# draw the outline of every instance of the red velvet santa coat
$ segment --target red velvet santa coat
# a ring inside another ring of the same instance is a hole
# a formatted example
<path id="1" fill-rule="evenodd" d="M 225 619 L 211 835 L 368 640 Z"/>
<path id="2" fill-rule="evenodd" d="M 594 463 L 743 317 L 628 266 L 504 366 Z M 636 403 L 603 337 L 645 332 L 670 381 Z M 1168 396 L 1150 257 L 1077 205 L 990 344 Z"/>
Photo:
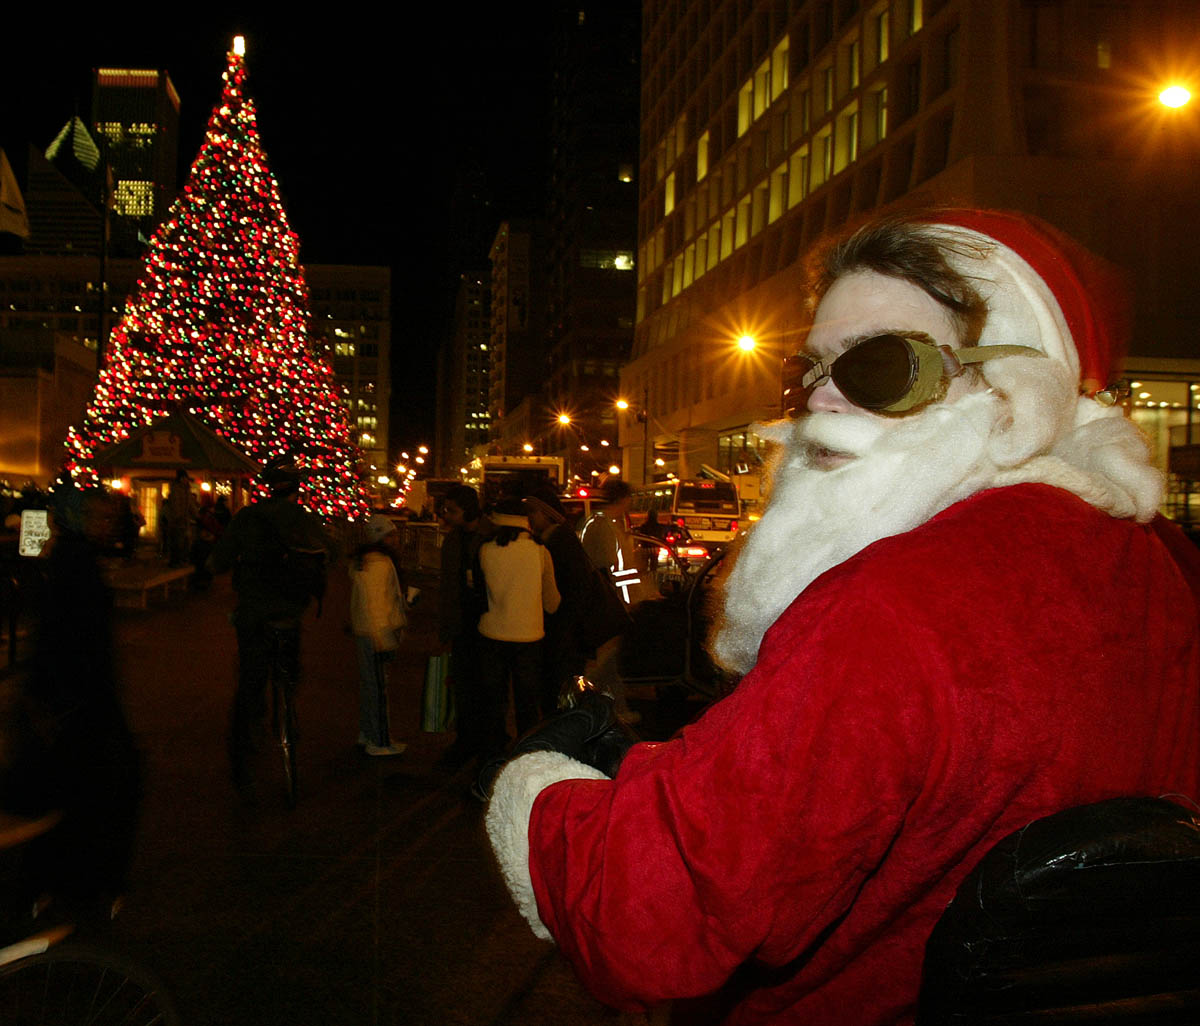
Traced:
<path id="1" fill-rule="evenodd" d="M 911 1021 L 925 940 L 963 876 L 994 842 L 1030 820 L 1065 807 L 1120 795 L 1200 794 L 1200 650 L 1195 599 L 1154 530 L 1104 514 L 1064 491 L 1041 484 L 983 491 L 903 536 L 884 539 L 821 577 L 798 598 L 765 635 L 756 665 L 735 692 L 672 742 L 632 748 L 615 781 L 570 780 L 542 790 L 529 822 L 529 868 L 539 916 L 594 994 L 624 1009 L 715 990 L 745 961 L 786 969 L 735 1008 L 734 1023 L 874 1024 Z"/>

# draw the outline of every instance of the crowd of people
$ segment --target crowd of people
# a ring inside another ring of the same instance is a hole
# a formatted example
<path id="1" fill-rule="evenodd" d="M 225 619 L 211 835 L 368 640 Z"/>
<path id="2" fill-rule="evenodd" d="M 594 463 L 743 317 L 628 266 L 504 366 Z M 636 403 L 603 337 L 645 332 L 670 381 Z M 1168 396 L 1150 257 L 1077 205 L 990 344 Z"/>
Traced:
<path id="1" fill-rule="evenodd" d="M 450 530 L 442 548 L 439 639 L 451 653 L 457 717 L 457 736 L 442 758 L 441 765 L 452 769 L 474 760 L 482 767 L 506 751 L 513 739 L 507 729 L 510 691 L 517 737 L 523 735 L 559 708 L 560 696 L 574 681 L 605 662 L 626 620 L 626 614 L 597 596 L 616 593 L 613 576 L 621 562 L 624 515 L 631 493 L 626 483 L 614 478 L 604 490 L 607 513 L 597 512 L 584 528 L 582 542 L 553 487 L 542 485 L 529 494 L 504 496 L 485 514 L 474 489 L 463 484 L 447 492 L 442 515 Z M 633 718 L 622 701 L 622 716 Z"/>

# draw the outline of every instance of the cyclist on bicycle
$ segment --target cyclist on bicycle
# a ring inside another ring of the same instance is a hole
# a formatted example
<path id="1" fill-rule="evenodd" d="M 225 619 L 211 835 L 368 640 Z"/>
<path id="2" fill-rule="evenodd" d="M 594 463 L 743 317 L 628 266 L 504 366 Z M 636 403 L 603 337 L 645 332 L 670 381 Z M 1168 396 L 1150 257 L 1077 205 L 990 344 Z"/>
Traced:
<path id="1" fill-rule="evenodd" d="M 209 568 L 216 574 L 232 569 L 237 602 L 232 619 L 237 634 L 239 665 L 237 689 L 232 712 L 229 746 L 234 785 L 247 798 L 252 785 L 250 758 L 254 750 L 256 729 L 265 717 L 265 693 L 274 658 L 277 669 L 293 689 L 299 676 L 300 621 L 314 594 L 296 575 L 297 553 L 319 553 L 332 557 L 333 547 L 318 518 L 297 503 L 301 473 L 290 458 L 282 458 L 267 465 L 261 478 L 270 496 L 241 508 L 223 533 L 209 557 Z"/>

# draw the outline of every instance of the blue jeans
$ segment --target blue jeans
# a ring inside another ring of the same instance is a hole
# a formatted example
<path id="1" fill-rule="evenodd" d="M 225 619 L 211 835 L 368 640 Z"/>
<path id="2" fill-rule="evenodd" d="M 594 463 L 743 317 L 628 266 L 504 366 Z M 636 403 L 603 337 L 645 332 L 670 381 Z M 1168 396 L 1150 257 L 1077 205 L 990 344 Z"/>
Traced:
<path id="1" fill-rule="evenodd" d="M 376 651 L 370 636 L 356 636 L 356 648 L 359 673 L 360 699 L 360 734 L 372 744 L 386 746 L 391 743 L 388 713 L 388 669 L 395 656 L 395 650 Z"/>

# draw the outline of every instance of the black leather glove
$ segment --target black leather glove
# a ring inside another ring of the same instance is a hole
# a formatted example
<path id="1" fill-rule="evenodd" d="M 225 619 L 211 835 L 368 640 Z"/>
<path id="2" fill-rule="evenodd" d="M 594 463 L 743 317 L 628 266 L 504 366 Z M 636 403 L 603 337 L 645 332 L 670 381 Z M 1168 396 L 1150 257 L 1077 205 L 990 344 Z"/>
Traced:
<path id="1" fill-rule="evenodd" d="M 537 751 L 557 752 L 593 767 L 611 777 L 615 775 L 626 753 L 636 740 L 616 719 L 614 702 L 611 697 L 594 691 L 587 691 L 579 696 L 574 706 L 552 715 L 519 740 L 507 757 L 491 760 L 481 768 L 474 790 L 478 797 L 489 798 L 496 777 L 507 761 Z"/>

